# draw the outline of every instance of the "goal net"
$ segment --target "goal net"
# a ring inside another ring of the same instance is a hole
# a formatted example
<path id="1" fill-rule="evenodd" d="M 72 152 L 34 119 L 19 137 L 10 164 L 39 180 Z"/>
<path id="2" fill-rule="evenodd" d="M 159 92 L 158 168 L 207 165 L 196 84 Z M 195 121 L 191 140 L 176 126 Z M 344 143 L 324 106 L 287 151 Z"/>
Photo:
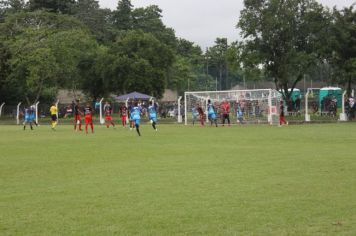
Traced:
<path id="1" fill-rule="evenodd" d="M 241 90 L 219 91 L 209 91 L 189 92 L 185 92 L 185 125 L 193 123 L 193 111 L 199 105 L 205 112 L 207 115 L 207 108 L 208 100 L 210 99 L 216 109 L 218 120 L 221 120 L 221 114 L 220 105 L 225 100 L 230 103 L 230 119 L 232 124 L 237 122 L 238 114 L 239 109 L 241 111 L 244 123 L 268 124 L 275 125 L 279 124 L 279 105 L 282 98 L 280 93 L 276 90 L 270 89 L 261 89 L 257 90 Z"/>

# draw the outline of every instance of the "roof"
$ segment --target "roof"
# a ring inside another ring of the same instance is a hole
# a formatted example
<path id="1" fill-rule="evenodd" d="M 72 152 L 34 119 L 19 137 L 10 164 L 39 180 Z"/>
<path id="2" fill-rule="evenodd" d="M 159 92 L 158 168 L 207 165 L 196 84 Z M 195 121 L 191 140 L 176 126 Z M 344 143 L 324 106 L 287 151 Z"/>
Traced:
<path id="1" fill-rule="evenodd" d="M 343 90 L 341 88 L 335 87 L 325 87 L 321 89 L 319 90 Z"/>
<path id="2" fill-rule="evenodd" d="M 119 96 L 115 96 L 114 99 L 118 101 L 126 101 L 128 99 L 133 99 L 148 100 L 154 97 L 145 94 L 134 91 L 135 92 L 131 92 L 131 93 Z"/>

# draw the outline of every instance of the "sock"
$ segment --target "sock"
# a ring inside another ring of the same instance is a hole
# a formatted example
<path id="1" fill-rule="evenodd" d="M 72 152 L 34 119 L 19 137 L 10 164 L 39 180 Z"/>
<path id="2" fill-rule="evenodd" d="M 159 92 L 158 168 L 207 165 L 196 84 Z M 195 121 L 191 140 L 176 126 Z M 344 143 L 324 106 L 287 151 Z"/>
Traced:
<path id="1" fill-rule="evenodd" d="M 139 129 L 139 125 L 134 125 L 136 126 L 136 130 L 139 136 L 141 136 Z"/>
<path id="2" fill-rule="evenodd" d="M 154 121 L 152 124 L 153 129 L 157 130 L 156 129 L 156 125 L 155 127 L 156 123 Z"/>

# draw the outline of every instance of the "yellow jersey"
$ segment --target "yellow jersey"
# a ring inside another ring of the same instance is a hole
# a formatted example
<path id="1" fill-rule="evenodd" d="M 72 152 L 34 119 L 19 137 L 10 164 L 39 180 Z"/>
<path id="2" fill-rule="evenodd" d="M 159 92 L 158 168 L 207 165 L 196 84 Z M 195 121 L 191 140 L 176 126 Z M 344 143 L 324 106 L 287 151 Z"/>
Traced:
<path id="1" fill-rule="evenodd" d="M 50 111 L 51 115 L 56 115 L 57 113 L 57 107 L 55 106 L 51 106 Z"/>

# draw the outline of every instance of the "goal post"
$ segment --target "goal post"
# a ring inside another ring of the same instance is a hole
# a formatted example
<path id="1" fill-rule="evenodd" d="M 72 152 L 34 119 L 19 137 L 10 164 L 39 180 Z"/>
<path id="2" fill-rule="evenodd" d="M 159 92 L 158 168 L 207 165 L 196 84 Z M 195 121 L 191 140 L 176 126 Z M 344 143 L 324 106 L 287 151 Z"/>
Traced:
<path id="1" fill-rule="evenodd" d="M 184 96 L 185 116 L 185 126 L 192 122 L 192 109 L 198 105 L 207 113 L 207 101 L 210 99 L 217 111 L 217 117 L 220 118 L 220 105 L 222 101 L 229 101 L 231 109 L 230 114 L 231 123 L 237 123 L 237 103 L 243 111 L 244 120 L 248 123 L 262 123 L 274 125 L 274 124 L 278 125 L 279 103 L 283 97 L 277 90 L 271 89 L 256 89 L 254 90 L 239 90 L 217 91 L 207 91 L 185 92 Z"/>

